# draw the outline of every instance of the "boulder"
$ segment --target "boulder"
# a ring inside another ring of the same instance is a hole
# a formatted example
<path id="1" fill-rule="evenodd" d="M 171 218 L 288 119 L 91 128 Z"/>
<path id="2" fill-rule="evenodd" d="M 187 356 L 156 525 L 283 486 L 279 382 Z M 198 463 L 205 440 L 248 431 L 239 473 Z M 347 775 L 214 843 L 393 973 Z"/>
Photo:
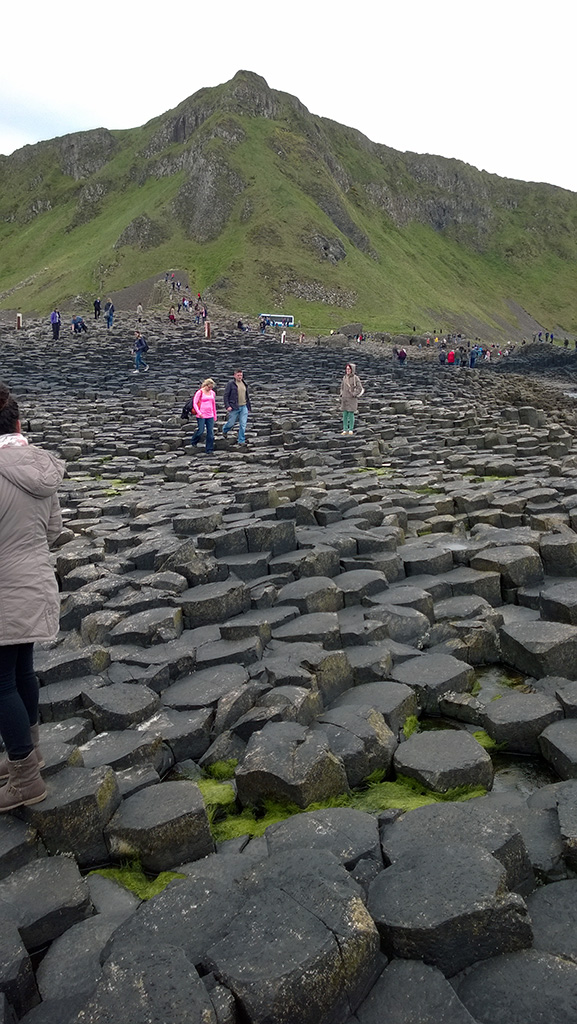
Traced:
<path id="1" fill-rule="evenodd" d="M 257 803 L 265 797 L 290 801 L 303 808 L 312 802 L 323 801 L 348 791 L 348 783 L 343 762 L 330 751 L 327 741 L 323 736 L 295 723 L 268 723 L 261 731 L 252 735 L 242 759 L 236 770 L 235 776 L 239 800 L 244 805 Z"/>
<path id="2" fill-rule="evenodd" d="M 414 734 L 407 742 L 400 745 L 394 755 L 394 767 L 397 774 L 414 779 L 427 788 L 442 793 L 461 787 L 482 787 L 490 789 L 493 779 L 493 769 L 490 756 L 468 732 L 448 729 Z"/>
<path id="3" fill-rule="evenodd" d="M 427 836 L 425 849 L 422 842 L 406 853 L 402 859 L 380 873 L 370 886 L 368 908 L 379 930 L 383 951 L 389 956 L 417 959 L 438 967 L 448 978 L 478 961 L 532 945 L 532 932 L 526 906 L 520 895 L 506 892 L 505 870 L 493 856 L 478 847 L 461 842 L 447 844 L 431 841 Z"/>
<path id="4" fill-rule="evenodd" d="M 202 796 L 194 782 L 164 782 L 160 791 L 157 787 L 147 788 L 124 800 L 106 827 L 105 836 L 111 855 L 115 860 L 138 859 L 146 872 L 157 873 L 206 856 L 215 849 Z"/>

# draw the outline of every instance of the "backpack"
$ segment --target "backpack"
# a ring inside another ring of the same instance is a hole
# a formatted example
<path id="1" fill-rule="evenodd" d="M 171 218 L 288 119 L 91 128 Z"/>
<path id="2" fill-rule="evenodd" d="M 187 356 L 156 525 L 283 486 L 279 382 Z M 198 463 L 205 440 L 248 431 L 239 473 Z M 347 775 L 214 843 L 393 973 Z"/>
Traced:
<path id="1" fill-rule="evenodd" d="M 141 351 L 146 352 L 150 349 L 146 340 L 147 339 L 142 338 L 141 341 L 142 342 L 141 347 Z"/>
<path id="2" fill-rule="evenodd" d="M 189 417 L 193 411 L 193 399 L 191 396 L 188 400 L 182 410 L 181 415 L 181 419 L 188 421 Z"/>

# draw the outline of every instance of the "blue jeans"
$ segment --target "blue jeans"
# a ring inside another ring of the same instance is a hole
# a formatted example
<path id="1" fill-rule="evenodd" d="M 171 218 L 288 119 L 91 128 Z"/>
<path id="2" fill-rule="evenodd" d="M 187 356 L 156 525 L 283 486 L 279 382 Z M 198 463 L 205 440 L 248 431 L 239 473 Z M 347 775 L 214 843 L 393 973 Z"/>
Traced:
<path id="1" fill-rule="evenodd" d="M 135 353 L 135 368 L 140 371 L 141 366 L 145 366 L 148 365 L 144 362 L 143 355 L 143 351 L 138 349 Z"/>
<path id="2" fill-rule="evenodd" d="M 248 417 L 248 408 L 245 404 L 235 409 L 231 410 L 228 415 L 228 419 L 226 423 L 223 427 L 223 435 L 226 435 L 238 421 L 239 422 L 238 443 L 243 445 L 245 442 L 245 433 Z"/>
<path id="3" fill-rule="evenodd" d="M 212 417 L 204 419 L 197 416 L 197 429 L 191 440 L 191 445 L 195 447 L 203 437 L 206 429 L 206 453 L 212 453 L 214 448 L 214 418 Z"/>

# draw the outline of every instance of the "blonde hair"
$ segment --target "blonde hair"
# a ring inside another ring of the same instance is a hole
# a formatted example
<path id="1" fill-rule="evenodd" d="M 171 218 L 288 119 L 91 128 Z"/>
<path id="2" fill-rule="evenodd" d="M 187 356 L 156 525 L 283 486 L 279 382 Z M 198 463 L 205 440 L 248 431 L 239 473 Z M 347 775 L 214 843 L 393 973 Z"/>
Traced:
<path id="1" fill-rule="evenodd" d="M 209 387 L 210 389 L 214 388 L 215 384 L 214 380 L 211 378 L 206 378 L 201 385 L 201 388 Z"/>

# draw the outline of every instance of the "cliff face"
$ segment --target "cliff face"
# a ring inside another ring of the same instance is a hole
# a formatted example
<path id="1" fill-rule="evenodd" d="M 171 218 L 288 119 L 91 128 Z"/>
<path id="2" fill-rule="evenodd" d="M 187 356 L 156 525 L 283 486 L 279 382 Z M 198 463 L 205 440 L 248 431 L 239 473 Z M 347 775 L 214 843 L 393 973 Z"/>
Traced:
<path id="1" fill-rule="evenodd" d="M 577 266 L 577 196 L 562 189 L 501 179 L 456 160 L 396 151 L 374 143 L 355 130 L 310 114 L 298 98 L 270 89 L 262 77 L 241 70 L 229 83 L 200 91 L 142 127 L 122 132 L 96 129 L 29 146 L 0 159 L 0 240 L 8 257 L 0 271 L 0 290 L 35 273 L 39 264 L 50 264 L 45 237 L 52 230 L 65 240 L 52 246 L 70 269 L 60 273 L 63 296 L 90 286 L 90 269 L 74 256 L 85 244 L 88 227 L 99 268 L 109 266 L 128 283 L 141 272 L 137 254 L 159 250 L 159 260 L 166 262 L 169 245 L 177 248 L 187 242 L 194 265 L 224 300 L 235 298 L 230 283 L 244 277 L 254 292 L 256 274 L 262 296 L 277 301 L 291 295 L 314 303 L 335 304 L 330 297 L 344 294 L 363 304 L 366 291 L 414 290 L 409 265 L 423 278 L 430 277 L 427 259 L 449 263 L 471 279 L 474 260 L 500 261 L 518 277 L 537 260 L 548 258 Z M 412 251 L 420 231 L 431 232 L 429 246 Z M 423 308 L 435 308 L 433 289 L 417 300 Z M 444 309 L 451 305 L 451 282 L 443 281 Z M 25 252 L 17 238 L 24 225 L 28 225 Z M 502 297 L 524 300 L 523 290 Z M 533 281 L 526 294 L 535 294 L 535 273 Z"/>

